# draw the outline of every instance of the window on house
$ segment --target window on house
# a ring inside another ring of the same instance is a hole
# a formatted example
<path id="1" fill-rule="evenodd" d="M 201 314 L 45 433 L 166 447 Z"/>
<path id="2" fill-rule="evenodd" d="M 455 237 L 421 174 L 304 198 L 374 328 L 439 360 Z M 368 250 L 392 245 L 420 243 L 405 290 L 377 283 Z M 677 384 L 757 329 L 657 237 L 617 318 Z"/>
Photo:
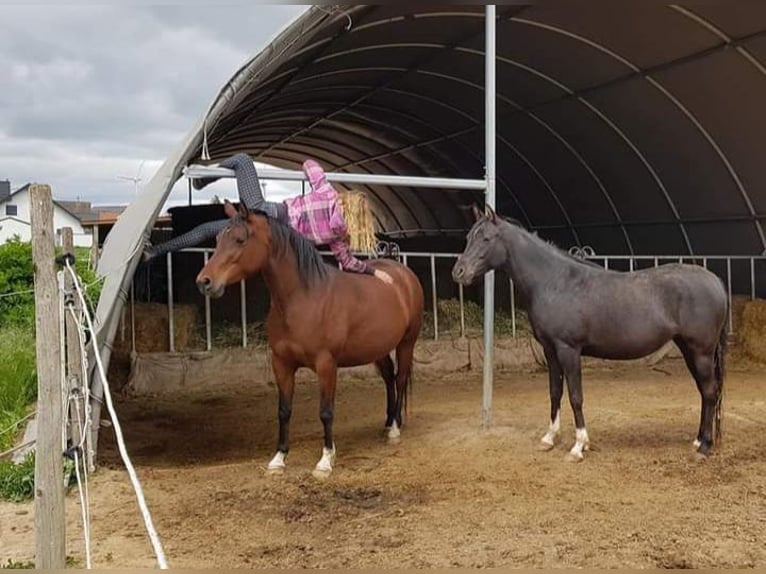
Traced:
<path id="1" fill-rule="evenodd" d="M 14 205 L 6 205 L 6 216 L 17 216 L 18 214 L 18 206 Z"/>

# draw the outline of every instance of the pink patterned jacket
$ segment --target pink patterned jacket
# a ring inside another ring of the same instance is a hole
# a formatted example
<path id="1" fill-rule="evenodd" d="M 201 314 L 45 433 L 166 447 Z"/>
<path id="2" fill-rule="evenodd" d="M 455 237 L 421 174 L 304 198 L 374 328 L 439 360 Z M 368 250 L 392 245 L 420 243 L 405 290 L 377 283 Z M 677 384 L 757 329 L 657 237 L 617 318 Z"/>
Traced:
<path id="1" fill-rule="evenodd" d="M 284 201 L 287 207 L 290 226 L 317 245 L 328 245 L 343 270 L 360 273 L 374 274 L 374 269 L 368 264 L 352 255 L 347 240 L 347 229 L 340 204 L 338 192 L 327 180 L 324 171 L 316 161 L 308 159 L 302 165 L 311 186 L 311 193 Z"/>

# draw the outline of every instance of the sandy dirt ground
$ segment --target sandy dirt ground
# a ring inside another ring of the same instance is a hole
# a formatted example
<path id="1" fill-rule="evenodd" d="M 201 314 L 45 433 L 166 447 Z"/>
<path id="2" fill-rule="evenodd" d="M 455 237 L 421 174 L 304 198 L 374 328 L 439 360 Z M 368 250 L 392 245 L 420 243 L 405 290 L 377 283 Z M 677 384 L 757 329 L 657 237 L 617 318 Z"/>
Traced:
<path id="1" fill-rule="evenodd" d="M 339 386 L 336 415 L 337 467 L 329 482 L 317 482 L 310 473 L 322 450 L 316 384 L 307 382 L 297 385 L 287 474 L 277 478 L 264 472 L 276 442 L 276 390 L 270 385 L 226 386 L 169 397 L 117 399 L 126 439 L 172 567 L 638 567 L 766 567 L 766 383 L 762 367 L 732 365 L 728 372 L 724 445 L 705 463 L 694 462 L 691 443 L 699 421 L 699 395 L 679 359 L 668 359 L 657 367 L 600 362 L 584 370 L 585 415 L 594 448 L 579 465 L 563 461 L 573 438 L 571 410 L 565 401 L 562 442 L 552 452 L 538 452 L 537 445 L 547 426 L 548 398 L 546 373 L 532 370 L 498 373 L 494 396 L 494 425 L 488 433 L 480 430 L 481 378 L 475 373 L 416 379 L 411 409 L 399 446 L 387 445 L 382 436 L 384 388 L 378 380 L 343 381 Z M 153 567 L 153 557 L 127 477 L 116 452 L 112 429 L 103 431 L 102 468 L 91 482 L 92 534 L 96 567 Z M 33 553 L 33 505 L 0 504 L 0 561 L 30 559 Z M 76 490 L 67 496 L 69 553 L 82 563 L 83 547 Z"/>

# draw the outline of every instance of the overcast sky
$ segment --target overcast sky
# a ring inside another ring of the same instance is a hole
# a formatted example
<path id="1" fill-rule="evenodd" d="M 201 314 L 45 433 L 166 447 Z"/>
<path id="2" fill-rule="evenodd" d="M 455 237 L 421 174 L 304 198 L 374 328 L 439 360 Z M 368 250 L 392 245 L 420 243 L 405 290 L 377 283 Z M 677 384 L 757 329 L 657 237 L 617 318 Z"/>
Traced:
<path id="1" fill-rule="evenodd" d="M 120 175 L 134 177 L 143 160 L 140 176 L 145 183 L 205 112 L 222 86 L 244 62 L 258 53 L 288 22 L 307 8 L 300 5 L 271 5 L 251 3 L 213 7 L 194 3 L 114 6 L 102 3 L 69 5 L 49 4 L 7 5 L 0 0 L 0 179 L 10 179 L 13 190 L 30 181 L 51 184 L 56 199 L 85 199 L 97 204 L 128 203 L 134 193 L 134 183 L 116 178 Z M 222 181 L 194 194 L 197 201 L 207 201 L 213 194 L 235 197 L 231 181 Z M 183 203 L 188 193 L 185 180 L 175 186 L 169 204 Z M 269 197 L 297 189 L 277 182 L 269 185 Z"/>

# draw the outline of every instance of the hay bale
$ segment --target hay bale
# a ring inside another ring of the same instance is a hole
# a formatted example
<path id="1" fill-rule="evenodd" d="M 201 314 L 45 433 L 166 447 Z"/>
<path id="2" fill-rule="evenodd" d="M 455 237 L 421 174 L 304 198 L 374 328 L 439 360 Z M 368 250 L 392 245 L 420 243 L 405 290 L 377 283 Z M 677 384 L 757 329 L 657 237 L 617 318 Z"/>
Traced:
<path id="1" fill-rule="evenodd" d="M 732 296 L 732 322 L 735 335 L 737 335 L 742 324 L 744 309 L 747 303 L 751 301 L 750 296 L 737 295 Z"/>
<path id="2" fill-rule="evenodd" d="M 169 352 L 169 334 L 167 305 L 158 303 L 135 303 L 136 352 L 141 353 Z M 174 305 L 174 321 L 175 347 L 177 351 L 189 350 L 199 345 L 198 326 L 198 314 L 197 307 L 193 305 Z M 129 352 L 131 344 L 131 332 L 130 310 L 127 306 L 123 318 L 125 325 L 125 330 L 119 329 L 115 342 L 115 349 Z"/>
<path id="3" fill-rule="evenodd" d="M 742 312 L 741 326 L 739 330 L 739 339 L 743 349 L 747 356 L 756 361 L 766 363 L 766 300 L 761 299 L 757 299 L 752 301 L 748 301 L 744 304 Z"/>
<path id="4" fill-rule="evenodd" d="M 438 327 L 440 335 L 452 334 L 457 336 L 460 332 L 460 299 L 452 298 L 450 299 L 439 299 L 437 303 L 438 321 Z M 463 307 L 466 335 L 479 335 L 483 329 L 483 307 L 474 301 L 465 300 Z M 511 314 L 508 310 L 497 308 L 494 315 L 495 333 L 500 336 L 511 335 L 513 322 Z M 516 329 L 518 335 L 531 332 L 528 320 L 524 311 L 516 309 Z M 433 314 L 430 307 L 425 310 L 422 337 L 433 337 Z"/>

